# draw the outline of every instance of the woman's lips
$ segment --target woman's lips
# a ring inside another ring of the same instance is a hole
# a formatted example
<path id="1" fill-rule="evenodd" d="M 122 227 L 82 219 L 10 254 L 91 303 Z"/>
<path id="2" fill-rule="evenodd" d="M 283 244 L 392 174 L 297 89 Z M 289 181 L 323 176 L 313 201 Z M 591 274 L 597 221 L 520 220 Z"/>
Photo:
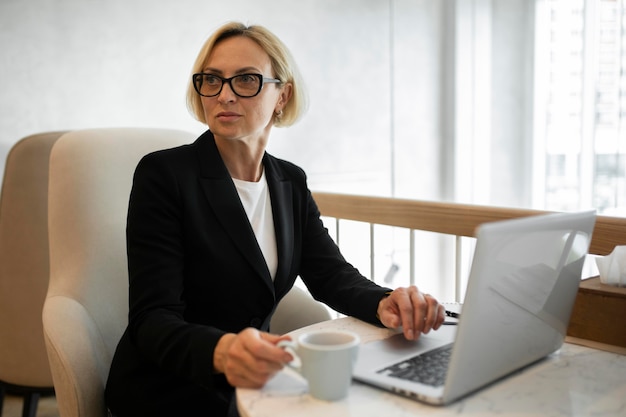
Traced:
<path id="1" fill-rule="evenodd" d="M 217 119 L 223 121 L 233 121 L 241 117 L 241 115 L 237 113 L 233 112 L 221 112 L 217 114 Z"/>

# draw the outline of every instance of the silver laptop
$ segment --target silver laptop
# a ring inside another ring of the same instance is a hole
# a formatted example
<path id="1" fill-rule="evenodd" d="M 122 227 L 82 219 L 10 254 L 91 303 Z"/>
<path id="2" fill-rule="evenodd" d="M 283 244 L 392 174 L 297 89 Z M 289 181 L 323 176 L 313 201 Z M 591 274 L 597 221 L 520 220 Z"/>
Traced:
<path id="1" fill-rule="evenodd" d="M 354 379 L 431 404 L 447 404 L 540 359 L 558 350 L 564 341 L 570 316 L 581 278 L 581 273 L 595 224 L 595 211 L 541 215 L 484 224 L 477 231 L 477 239 L 465 299 L 457 326 L 444 326 L 439 330 L 420 337 L 418 341 L 407 341 L 401 333 L 385 340 L 368 343 L 361 346 L 354 374 Z"/>

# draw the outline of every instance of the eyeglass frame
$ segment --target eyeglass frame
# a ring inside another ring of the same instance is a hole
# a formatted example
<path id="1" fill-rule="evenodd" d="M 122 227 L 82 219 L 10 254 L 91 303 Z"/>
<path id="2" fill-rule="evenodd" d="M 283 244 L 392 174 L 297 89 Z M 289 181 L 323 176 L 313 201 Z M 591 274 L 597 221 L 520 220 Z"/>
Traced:
<path id="1" fill-rule="evenodd" d="M 283 82 L 278 79 L 266 77 L 261 74 L 255 73 L 247 73 L 235 75 L 229 78 L 225 78 L 212 73 L 199 72 L 192 75 L 192 83 L 196 92 L 203 97 L 217 97 L 222 91 L 225 83 L 228 83 L 231 90 L 235 95 L 241 98 L 251 98 L 257 96 L 262 90 L 265 83 L 275 83 L 279 84 Z M 252 76 L 256 77 L 260 80 L 258 91 L 254 94 L 250 96 L 243 96 L 237 93 L 233 87 L 232 80 L 244 76 Z M 221 80 L 221 85 L 217 93 L 210 95 L 202 94 L 198 85 L 196 82 L 196 78 L 200 76 L 205 76 L 207 75 L 211 76 Z"/>

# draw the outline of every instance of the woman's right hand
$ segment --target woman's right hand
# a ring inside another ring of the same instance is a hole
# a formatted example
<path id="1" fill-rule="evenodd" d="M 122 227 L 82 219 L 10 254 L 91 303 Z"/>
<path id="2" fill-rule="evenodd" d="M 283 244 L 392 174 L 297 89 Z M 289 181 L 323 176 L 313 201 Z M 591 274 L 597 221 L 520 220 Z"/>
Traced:
<path id="1" fill-rule="evenodd" d="M 229 333 L 221 337 L 217 344 L 214 354 L 214 370 L 219 373 L 224 373 L 229 383 L 234 387 L 247 388 L 260 388 L 287 363 L 293 359 L 290 354 L 283 349 L 275 346 L 280 340 L 289 339 L 289 337 L 270 334 L 253 328 L 247 328 L 237 334 Z"/>

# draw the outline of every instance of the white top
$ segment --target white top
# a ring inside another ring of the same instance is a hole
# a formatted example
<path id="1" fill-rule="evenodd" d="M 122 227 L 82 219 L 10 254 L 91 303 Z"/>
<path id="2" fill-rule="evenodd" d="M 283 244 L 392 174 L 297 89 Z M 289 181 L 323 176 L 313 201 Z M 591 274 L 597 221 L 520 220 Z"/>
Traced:
<path id="1" fill-rule="evenodd" d="M 276 244 L 274 224 L 270 196 L 264 170 L 261 177 L 258 182 L 251 182 L 235 179 L 233 180 L 246 213 L 256 237 L 258 243 L 266 262 L 272 280 L 274 279 L 277 271 L 278 258 Z"/>

